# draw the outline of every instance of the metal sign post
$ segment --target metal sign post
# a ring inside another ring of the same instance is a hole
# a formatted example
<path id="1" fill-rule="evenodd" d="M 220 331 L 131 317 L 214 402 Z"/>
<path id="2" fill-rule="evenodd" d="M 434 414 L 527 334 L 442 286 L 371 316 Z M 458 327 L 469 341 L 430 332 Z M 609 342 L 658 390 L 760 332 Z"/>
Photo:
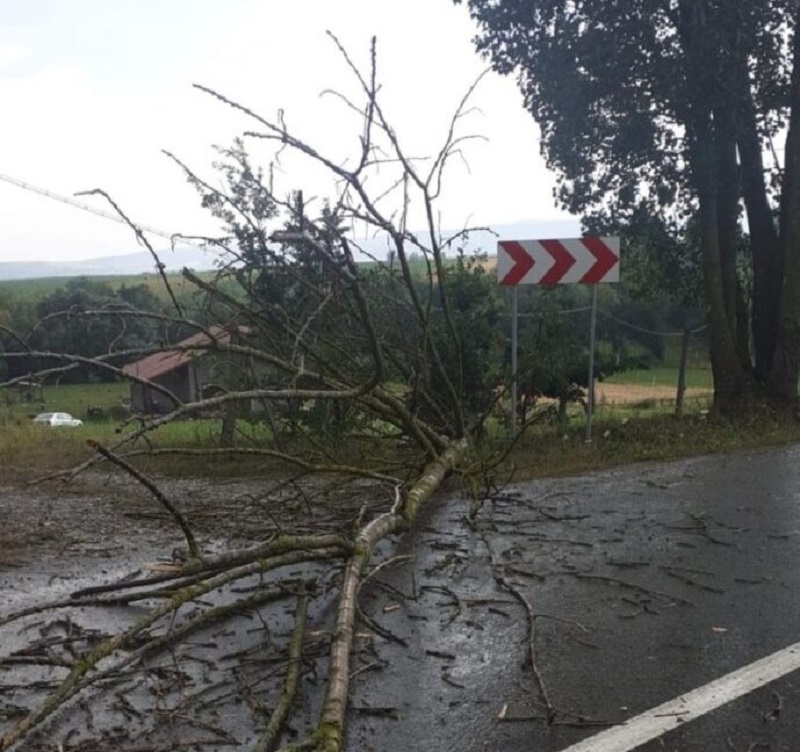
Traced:
<path id="1" fill-rule="evenodd" d="M 594 409 L 594 373 L 596 341 L 596 322 L 597 300 L 597 284 L 591 285 L 591 299 L 589 345 L 588 395 L 587 396 L 587 406 L 585 426 L 585 440 L 587 443 L 592 441 L 592 420 Z"/>
<path id="2" fill-rule="evenodd" d="M 518 285 L 512 288 L 512 308 L 511 331 L 511 407 L 509 431 L 512 439 L 516 437 L 516 433 L 518 404 L 518 300 Z"/>
<path id="3" fill-rule="evenodd" d="M 597 283 L 618 282 L 620 274 L 620 237 L 584 237 L 567 239 L 507 240 L 498 242 L 497 274 L 499 284 L 512 287 L 511 358 L 511 412 L 510 433 L 513 439 L 517 432 L 518 370 L 517 354 L 518 338 L 518 285 L 591 284 L 590 348 L 589 361 L 589 386 L 585 433 L 586 442 L 591 442 L 591 426 L 594 407 L 594 367 L 596 340 Z"/>

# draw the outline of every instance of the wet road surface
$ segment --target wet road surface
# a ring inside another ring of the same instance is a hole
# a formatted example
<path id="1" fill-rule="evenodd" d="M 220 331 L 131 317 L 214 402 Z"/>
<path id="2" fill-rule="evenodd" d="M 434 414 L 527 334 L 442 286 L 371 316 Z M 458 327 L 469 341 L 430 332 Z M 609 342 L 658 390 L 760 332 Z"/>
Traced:
<path id="1" fill-rule="evenodd" d="M 347 748 L 353 752 L 457 751 L 462 752 L 707 752 L 797 752 L 800 748 L 800 671 L 792 671 L 699 717 L 683 714 L 675 729 L 633 747 L 625 738 L 615 747 L 602 740 L 607 729 L 627 729 L 626 721 L 800 641 L 800 446 L 638 466 L 596 474 L 513 485 L 484 500 L 470 524 L 469 501 L 457 495 L 436 501 L 409 536 L 382 544 L 378 567 L 363 585 L 359 605 L 372 623 L 360 626 L 355 644 Z M 181 674 L 160 677 L 163 686 L 184 701 L 189 686 L 218 713 L 213 749 L 231 750 L 252 744 L 252 712 L 246 703 L 251 687 L 278 686 L 280 664 L 272 654 L 283 647 L 292 624 L 292 601 L 264 616 L 240 618 L 223 635 L 214 632 L 188 647 Z M 88 570 L 48 559 L 0 573 L 0 592 L 5 610 L 19 606 L 48 589 L 49 595 L 118 576 L 171 550 L 162 532 L 118 556 L 112 551 L 100 570 L 96 561 L 85 561 Z M 319 656 L 302 689 L 311 712 L 295 719 L 294 733 L 300 735 L 313 725 L 326 666 L 325 652 L 333 613 L 331 597 L 313 607 L 310 653 Z M 45 733 L 41 748 L 49 748 L 77 728 L 93 728 L 79 706 Z M 103 703 L 107 722 L 129 736 L 146 710 Z M 235 655 L 240 664 L 233 680 L 216 677 Z M 531 664 L 526 603 L 532 615 L 535 671 Z M 141 692 L 151 692 L 153 676 L 142 677 Z M 26 634 L 15 625 L 1 639 Z M 264 634 L 275 636 L 275 647 L 264 647 Z M 208 699 L 209 676 L 216 693 Z M 337 574 L 319 573 L 322 582 Z M 10 684 L 13 670 L 1 677 Z"/>
<path id="2" fill-rule="evenodd" d="M 361 598 L 387 634 L 375 639 L 374 655 L 363 656 L 355 684 L 350 735 L 354 750 L 429 750 L 558 752 L 788 646 L 800 640 L 800 448 L 785 448 L 755 453 L 739 453 L 517 485 L 485 501 L 472 528 L 466 523 L 467 501 L 454 497 L 428 517 L 398 552 L 417 557 L 384 567 Z M 791 672 L 696 719 L 688 712 L 679 727 L 637 747 L 584 742 L 579 752 L 665 751 L 794 752 L 800 748 L 800 672 Z M 528 660 L 525 607 L 503 581 L 530 603 L 534 615 L 534 652 L 546 699 Z"/>

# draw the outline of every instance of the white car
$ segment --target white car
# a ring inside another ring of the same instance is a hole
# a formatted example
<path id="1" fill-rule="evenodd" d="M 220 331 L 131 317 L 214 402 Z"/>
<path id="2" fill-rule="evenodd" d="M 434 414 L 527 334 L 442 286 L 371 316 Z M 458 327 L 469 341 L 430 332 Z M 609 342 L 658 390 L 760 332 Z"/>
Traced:
<path id="1" fill-rule="evenodd" d="M 42 413 L 36 416 L 32 421 L 36 424 L 45 425 L 53 427 L 59 427 L 63 426 L 72 427 L 83 426 L 83 421 L 72 416 L 71 414 L 62 412 L 50 412 L 48 413 Z"/>

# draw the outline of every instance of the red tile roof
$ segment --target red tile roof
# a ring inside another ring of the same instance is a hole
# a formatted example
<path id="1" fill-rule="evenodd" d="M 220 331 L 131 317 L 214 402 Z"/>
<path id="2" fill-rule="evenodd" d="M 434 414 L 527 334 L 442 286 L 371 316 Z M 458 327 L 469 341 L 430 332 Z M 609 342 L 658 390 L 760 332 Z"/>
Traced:
<path id="1" fill-rule="evenodd" d="M 179 349 L 167 350 L 149 355 L 140 360 L 124 366 L 122 370 L 125 374 L 141 379 L 152 380 L 175 370 L 191 361 L 198 356 L 205 354 L 212 339 L 222 344 L 230 343 L 231 331 L 218 326 L 209 327 L 211 338 L 204 332 L 200 332 L 176 344 Z M 198 350 L 192 350 L 192 346 L 197 346 Z"/>

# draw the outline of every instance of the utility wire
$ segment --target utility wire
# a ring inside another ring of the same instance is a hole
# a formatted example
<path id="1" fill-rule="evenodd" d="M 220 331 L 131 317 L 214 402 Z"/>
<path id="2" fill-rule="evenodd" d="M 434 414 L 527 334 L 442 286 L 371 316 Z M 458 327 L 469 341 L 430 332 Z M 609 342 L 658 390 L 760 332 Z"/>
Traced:
<path id="1" fill-rule="evenodd" d="M 602 309 L 598 308 L 598 313 L 603 316 L 629 329 L 643 333 L 657 336 L 672 337 L 680 337 L 684 336 L 684 331 L 679 331 L 675 332 L 651 330 L 628 322 Z M 568 315 L 587 312 L 591 310 L 590 306 L 553 311 L 524 313 L 518 314 L 519 318 L 541 318 L 554 315 Z M 690 330 L 688 334 L 696 334 L 706 329 L 707 325 L 705 324 Z"/>
<path id="2" fill-rule="evenodd" d="M 98 208 L 74 198 L 56 193 L 4 174 L 0 174 L 0 180 L 51 199 L 83 210 L 104 218 L 123 224 L 128 225 L 127 221 L 118 215 Z M 145 224 L 135 223 L 136 227 L 150 233 L 173 241 L 176 235 Z M 200 247 L 204 246 L 200 243 L 189 239 L 181 238 L 181 242 Z"/>
<path id="3" fill-rule="evenodd" d="M 588 312 L 592 309 L 587 306 L 583 307 L 558 310 L 527 313 L 522 313 L 518 314 L 518 318 L 538 318 L 555 315 L 568 315 L 576 313 Z"/>
<path id="4" fill-rule="evenodd" d="M 667 332 L 652 330 L 629 323 L 599 308 L 598 313 L 630 329 L 644 333 L 653 335 L 669 337 L 682 337 L 685 333 L 684 331 L 674 332 Z M 689 330 L 689 334 L 696 334 L 706 329 L 707 325 L 704 324 L 694 329 Z"/>

